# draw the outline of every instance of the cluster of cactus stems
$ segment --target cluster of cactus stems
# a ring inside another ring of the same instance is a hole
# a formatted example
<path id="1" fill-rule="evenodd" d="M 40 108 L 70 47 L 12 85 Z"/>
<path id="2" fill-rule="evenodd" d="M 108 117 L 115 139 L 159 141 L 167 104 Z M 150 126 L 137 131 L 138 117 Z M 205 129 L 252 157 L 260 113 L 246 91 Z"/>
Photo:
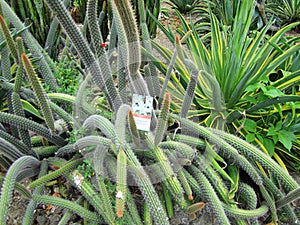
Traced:
<path id="1" fill-rule="evenodd" d="M 62 93 L 46 93 L 37 74 L 43 74 L 44 82 L 54 90 L 57 86 L 49 66 L 50 60 L 43 56 L 42 49 L 27 30 L 23 30 L 22 37 L 13 38 L 4 18 L 7 17 L 11 24 L 20 30 L 25 28 L 5 2 L 1 0 L 0 21 L 1 28 L 0 39 L 6 41 L 6 46 L 1 51 L 2 62 L 11 55 L 17 67 L 17 71 L 11 84 L 12 77 L 3 64 L 0 87 L 8 92 L 9 112 L 0 112 L 0 123 L 10 126 L 11 134 L 0 129 L 0 165 L 8 170 L 5 178 L 0 177 L 3 182 L 0 198 L 0 224 L 5 224 L 13 189 L 17 189 L 30 199 L 24 219 L 22 224 L 32 224 L 35 207 L 40 203 L 63 207 L 68 210 L 61 220 L 59 224 L 66 224 L 73 212 L 93 224 L 117 224 L 121 221 L 125 224 L 169 224 L 174 215 L 173 206 L 177 203 L 193 220 L 202 208 L 207 207 L 220 224 L 258 224 L 258 219 L 269 213 L 273 222 L 278 222 L 278 212 L 283 211 L 292 225 L 298 219 L 290 204 L 299 197 L 299 186 L 286 171 L 259 149 L 240 139 L 221 130 L 203 127 L 187 119 L 187 113 L 192 104 L 195 88 L 198 83 L 214 86 L 215 82 L 205 75 L 205 71 L 198 70 L 192 62 L 185 60 L 181 43 L 185 38 L 176 37 L 176 49 L 166 71 L 164 83 L 160 85 L 155 65 L 152 61 L 143 66 L 141 53 L 142 49 L 152 53 L 149 34 L 146 24 L 144 1 L 138 3 L 141 36 L 139 32 L 129 0 L 111 0 L 113 16 L 108 50 L 101 46 L 104 42 L 101 32 L 97 12 L 97 0 L 88 0 L 87 14 L 92 43 L 89 45 L 60 0 L 45 0 L 70 39 L 86 69 L 87 75 L 79 90 L 76 98 Z M 177 56 L 189 70 L 190 79 L 179 115 L 169 112 L 173 97 L 165 91 Z M 149 132 L 138 131 L 130 104 L 131 94 L 139 94 L 157 96 L 159 110 L 152 111 L 154 121 Z M 63 176 L 84 196 L 75 202 L 56 197 L 43 195 L 44 184 Z M 90 77 L 95 85 L 102 90 L 114 114 L 114 119 L 95 114 L 92 106 L 83 101 Z M 83 132 L 74 143 L 67 143 L 60 135 L 57 118 L 61 119 L 67 124 L 73 124 L 74 129 L 79 129 Z M 44 120 L 44 125 L 27 118 L 21 102 L 25 96 L 35 102 Z M 230 171 L 244 170 L 259 189 L 265 202 L 259 203 L 254 188 L 240 181 L 238 176 L 230 176 Z M 83 163 L 84 158 L 91 160 L 95 171 L 96 183 L 81 174 L 77 167 Z M 80 105 L 79 110 L 84 111 L 86 117 L 77 119 L 60 107 L 60 102 Z M 33 56 L 40 57 L 36 70 L 29 56 L 25 54 L 23 40 Z M 23 178 L 39 176 L 29 184 L 32 194 L 19 183 Z M 132 196 L 138 189 L 143 198 L 143 209 L 138 209 L 136 199 Z M 43 146 L 35 147 L 29 130 L 42 138 Z M 117 187 L 114 195 L 109 194 L 108 183 Z M 112 64 L 114 51 L 117 52 L 117 71 Z M 168 130 L 170 124 L 180 124 L 176 131 Z M 82 204 L 84 198 L 93 207 L 94 211 Z M 118 86 L 115 85 L 113 72 L 117 74 Z M 23 82 L 29 82 L 31 89 L 23 87 Z M 59 168 L 49 174 L 49 168 L 54 166 Z M 241 209 L 237 201 L 241 202 L 247 207 Z M 63 157 L 67 155 L 72 157 L 68 162 Z M 265 175 L 271 174 L 272 180 Z M 213 97 L 219 93 L 210 93 Z"/>

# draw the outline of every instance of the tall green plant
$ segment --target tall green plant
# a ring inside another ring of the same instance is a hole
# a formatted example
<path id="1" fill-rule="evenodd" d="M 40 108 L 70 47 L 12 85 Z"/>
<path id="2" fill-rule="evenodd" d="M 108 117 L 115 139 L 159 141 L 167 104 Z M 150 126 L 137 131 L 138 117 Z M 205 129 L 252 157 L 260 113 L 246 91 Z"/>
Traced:
<path id="1" fill-rule="evenodd" d="M 298 0 L 285 0 L 281 1 L 273 0 L 267 2 L 267 6 L 271 13 L 274 13 L 274 17 L 275 16 L 279 18 L 279 21 L 278 21 L 281 26 L 295 22 L 299 21 L 300 17 L 300 1 Z M 299 27 L 298 25 L 298 29 L 299 31 Z"/>
<path id="2" fill-rule="evenodd" d="M 173 7 L 175 9 L 184 14 L 188 13 L 189 12 L 196 8 L 197 6 L 201 1 L 199 0 L 185 0 L 181 1 L 177 0 L 167 0 L 166 3 Z"/>
<path id="3" fill-rule="evenodd" d="M 240 3 L 235 19 L 230 29 L 219 22 L 214 14 L 210 13 L 211 29 L 209 36 L 209 43 L 206 45 L 207 37 L 203 39 L 192 22 L 188 23 L 181 14 L 177 13 L 182 23 L 182 29 L 177 30 L 183 36 L 188 32 L 185 48 L 177 44 L 181 52 L 181 56 L 175 61 L 174 68 L 180 75 L 179 79 L 174 72 L 170 79 L 169 90 L 180 102 L 184 97 L 186 88 L 194 70 L 201 74 L 198 79 L 198 83 L 195 90 L 194 108 L 188 113 L 188 117 L 193 117 L 207 126 L 217 127 L 222 129 L 226 128 L 232 133 L 236 132 L 246 136 L 249 141 L 251 132 L 252 137 L 251 141 L 258 143 L 263 150 L 276 158 L 280 164 L 284 166 L 277 154 L 280 150 L 283 141 L 286 146 L 289 141 L 288 151 L 292 145 L 296 147 L 297 144 L 293 129 L 280 127 L 280 133 L 290 134 L 290 139 L 286 141 L 282 140 L 281 144 L 277 143 L 276 139 L 271 140 L 269 137 L 273 134 L 275 139 L 278 132 L 266 134 L 270 124 L 265 125 L 266 121 L 271 121 L 278 112 L 281 116 L 282 121 L 286 118 L 277 104 L 289 105 L 289 101 L 293 105 L 299 98 L 296 90 L 299 79 L 294 76 L 299 72 L 286 73 L 286 77 L 272 83 L 269 77 L 274 72 L 291 60 L 296 59 L 300 47 L 299 43 L 292 42 L 288 45 L 284 44 L 284 34 L 299 23 L 294 23 L 279 30 L 272 36 L 267 35 L 271 22 L 260 31 L 250 32 L 251 19 L 253 15 L 254 1 Z M 172 51 L 154 42 L 153 45 L 165 59 L 172 61 Z M 162 64 L 158 59 L 144 51 L 146 55 L 152 59 L 164 74 L 167 70 L 167 65 Z M 170 40 L 175 44 L 176 39 L 173 33 L 160 26 Z M 294 116 L 290 121 L 290 125 L 297 123 Z M 287 111 L 291 112 L 295 110 L 291 107 L 286 107 Z M 274 147 L 276 143 L 277 150 L 274 155 Z M 174 110 L 178 110 L 178 106 L 174 105 Z M 292 92 L 286 92 L 291 88 Z M 296 156 L 291 156 L 296 160 Z"/>

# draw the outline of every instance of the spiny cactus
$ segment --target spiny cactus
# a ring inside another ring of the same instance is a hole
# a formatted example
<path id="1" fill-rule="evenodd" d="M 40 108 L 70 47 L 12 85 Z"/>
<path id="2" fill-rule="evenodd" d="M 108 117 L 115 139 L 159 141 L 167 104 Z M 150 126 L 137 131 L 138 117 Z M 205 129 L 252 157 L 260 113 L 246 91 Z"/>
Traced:
<path id="1" fill-rule="evenodd" d="M 51 204 L 49 205 L 59 206 L 65 208 L 74 212 L 79 215 L 83 218 L 87 219 L 89 221 L 100 222 L 100 218 L 99 217 L 96 213 L 92 212 L 77 204 L 74 204 L 74 202 L 67 200 L 61 198 L 44 195 L 40 195 L 36 194 L 37 195 L 33 195 L 32 199 L 37 202 L 45 204 Z"/>
<path id="2" fill-rule="evenodd" d="M 58 177 L 72 170 L 77 166 L 81 164 L 82 164 L 83 159 L 79 159 L 77 160 L 69 161 L 67 164 L 51 173 L 48 174 L 43 176 L 40 178 L 30 183 L 29 187 L 32 189 Z"/>
<path id="3" fill-rule="evenodd" d="M 23 75 L 24 69 L 22 64 L 20 63 L 19 63 L 15 78 L 14 89 L 15 92 L 19 93 L 22 85 L 23 77 Z M 24 48 L 23 39 L 21 37 L 17 37 L 16 40 L 16 45 L 18 56 L 18 62 L 21 62 L 21 56 L 23 52 L 24 54 Z"/>
<path id="4" fill-rule="evenodd" d="M 13 162 L 14 161 L 23 156 L 24 156 L 16 147 L 9 142 L 4 139 L 0 137 L 0 150 L 3 155 Z"/>
<path id="5" fill-rule="evenodd" d="M 55 135 L 50 132 L 50 130 L 43 126 L 38 123 L 23 117 L 18 116 L 3 112 L 0 112 L 0 121 L 5 123 L 14 125 L 22 128 L 23 129 L 31 130 L 44 137 L 55 144 L 57 144 L 59 146 L 63 146 L 65 143 L 64 139 L 59 136 Z"/>
<path id="6" fill-rule="evenodd" d="M 32 150 L 18 139 L 14 137 L 8 133 L 2 130 L 0 130 L 0 138 L 5 139 L 5 141 L 9 142 L 10 143 L 14 146 L 22 153 L 25 155 L 28 154 L 34 154 L 34 152 L 32 152 Z"/>
<path id="7" fill-rule="evenodd" d="M 49 128 L 53 133 L 55 129 L 54 126 L 54 118 L 48 103 L 46 99 L 45 92 L 39 80 L 31 62 L 24 52 L 22 55 L 22 62 L 27 75 L 34 91 L 43 115 L 46 123 Z"/>
<path id="8" fill-rule="evenodd" d="M 108 85 L 106 83 L 111 84 L 112 78 L 111 76 L 106 76 L 104 80 L 103 74 L 107 74 L 110 72 L 103 70 L 106 68 L 101 68 L 95 56 L 84 39 L 81 33 L 75 23 L 72 19 L 69 13 L 61 1 L 57 0 L 47 0 L 48 5 L 56 15 L 61 24 L 72 41 L 81 59 L 92 76 L 95 83 L 101 90 L 105 90 L 107 98 L 113 109 L 117 110 L 121 104 L 122 101 L 114 85 Z"/>
<path id="9" fill-rule="evenodd" d="M 117 157 L 117 179 L 116 198 L 116 211 L 117 215 L 119 218 L 123 217 L 124 212 L 125 208 L 126 199 L 127 193 L 127 187 L 126 189 L 127 183 L 126 181 L 127 177 L 127 161 L 126 156 L 123 150 L 120 150 Z"/>
<path id="10" fill-rule="evenodd" d="M 24 109 L 23 108 L 19 94 L 15 92 L 13 92 L 11 97 L 12 99 L 13 110 L 16 115 L 20 116 L 25 117 Z M 31 148 L 31 142 L 30 138 L 29 133 L 28 131 L 24 130 L 19 127 L 18 129 L 20 137 L 20 138 L 25 145 L 29 147 L 27 148 Z"/>
<path id="11" fill-rule="evenodd" d="M 146 10 L 145 6 L 144 1 L 139 1 L 138 4 L 139 18 L 140 22 L 139 20 L 140 25 L 139 25 L 141 32 L 141 36 L 143 45 L 147 51 L 151 54 L 153 54 L 151 42 L 149 33 L 146 22 Z M 148 67 L 144 67 L 145 71 L 145 73 L 149 73 L 148 78 L 150 78 L 148 84 L 149 82 L 148 88 L 151 96 L 160 96 L 160 84 L 155 66 L 153 62 L 149 61 L 148 63 Z M 149 87 L 152 87 L 151 90 Z"/>
<path id="12" fill-rule="evenodd" d="M 280 199 L 276 202 L 277 208 L 280 208 L 300 198 L 300 187 L 298 187 L 298 188 L 288 193 L 287 195 Z"/>
<path id="13" fill-rule="evenodd" d="M 141 57 L 140 46 L 139 35 L 137 27 L 137 24 L 134 18 L 135 18 L 132 7 L 131 6 L 129 1 L 125 0 L 119 0 L 117 1 L 113 0 L 112 3 L 115 10 L 116 15 L 119 15 L 123 25 L 126 37 L 126 45 L 128 45 L 128 52 L 129 56 L 128 61 L 129 71 L 132 77 L 136 76 L 138 70 L 141 62 Z"/>
<path id="14" fill-rule="evenodd" d="M 39 161 L 35 158 L 31 156 L 24 156 L 19 158 L 12 164 L 7 173 L 1 190 L 0 203 L 0 224 L 6 224 L 6 222 L 9 205 L 11 201 L 12 197 L 12 193 L 15 182 L 20 172 L 21 171 L 25 169 L 23 168 L 30 167 L 35 170 L 39 165 Z"/>
<path id="15" fill-rule="evenodd" d="M 250 158 L 251 158 L 259 163 L 264 167 L 270 171 L 279 181 L 281 181 L 282 185 L 286 188 L 287 192 L 291 191 L 297 188 L 298 186 L 297 182 L 291 178 L 291 176 L 281 167 L 272 159 L 268 157 L 261 151 L 254 146 L 243 140 L 233 135 L 223 132 L 221 132 L 217 130 L 213 130 L 214 133 L 235 147 L 245 155 Z"/>
<path id="16" fill-rule="evenodd" d="M 73 214 L 74 213 L 70 210 L 69 209 L 66 213 L 65 212 L 63 216 L 60 220 L 58 224 L 59 225 L 64 225 L 68 224 L 68 223 L 71 218 Z M 75 204 L 81 204 L 84 198 L 83 197 L 79 197 L 75 202 Z"/>
<path id="17" fill-rule="evenodd" d="M 170 103 L 171 99 L 170 94 L 166 93 L 163 100 L 162 105 L 162 109 L 158 119 L 158 123 L 155 132 L 155 136 L 154 143 L 156 147 L 160 142 L 161 142 L 164 137 L 165 132 L 167 128 L 168 116 L 170 107 Z"/>
<path id="18" fill-rule="evenodd" d="M 144 66 L 146 83 L 139 70 L 141 63 L 139 35 L 129 1 L 112 1 L 113 11 L 113 18 L 111 30 L 111 42 L 107 51 L 101 45 L 104 41 L 99 30 L 96 7 L 97 1 L 90 0 L 88 7 L 88 25 L 96 54 L 91 49 L 59 0 L 47 0 L 50 7 L 54 11 L 77 50 L 80 58 L 93 79 L 94 83 L 102 89 L 114 113 L 111 120 L 99 115 L 93 109 L 82 97 L 87 89 L 90 76 L 88 74 L 79 90 L 77 101 L 73 96 L 55 93 L 47 95 L 51 100 L 71 104 L 76 102 L 84 113 L 83 123 L 77 121 L 68 113 L 45 97 L 33 96 L 43 93 L 42 87 L 33 87 L 34 92 L 21 87 L 22 79 L 20 66 L 14 86 L 7 81 L 0 84 L 5 90 L 14 91 L 12 99 L 17 102 L 22 91 L 28 97 L 47 104 L 48 115 L 55 114 L 67 122 L 75 123 L 74 130 L 81 129 L 75 143 L 65 145 L 65 140 L 43 126 L 25 118 L 18 107 L 17 103 L 12 104 L 16 115 L 0 112 L 0 122 L 14 125 L 23 130 L 32 130 L 55 144 L 55 146 L 42 146 L 42 150 L 36 148 L 32 149 L 10 135 L 0 135 L 4 151 L 12 161 L 22 157 L 35 149 L 38 156 L 43 157 L 56 153 L 56 157 L 47 159 L 47 163 L 43 162 L 39 178 L 31 183 L 30 187 L 35 189 L 27 216 L 27 222 L 31 219 L 34 206 L 38 202 L 60 206 L 76 213 L 83 218 L 95 223 L 103 223 L 116 224 L 120 221 L 126 223 L 143 224 L 131 192 L 133 188 L 129 185 L 136 185 L 142 194 L 144 207 L 144 224 L 169 224 L 169 219 L 174 215 L 173 206 L 178 203 L 192 218 L 197 210 L 208 207 L 220 223 L 229 225 L 231 221 L 245 225 L 247 220 L 254 222 L 270 211 L 276 221 L 276 207 L 282 206 L 291 221 L 295 219 L 295 215 L 288 204 L 298 192 L 294 181 L 276 165 L 262 154 L 257 153 L 258 149 L 220 131 L 203 127 L 186 119 L 188 110 L 193 102 L 195 88 L 198 82 L 209 87 L 212 91 L 206 94 L 212 99 L 217 98 L 218 105 L 212 105 L 222 118 L 223 105 L 221 93 L 216 81 L 200 70 L 190 61 L 184 58 L 185 54 L 178 36 L 176 40 L 177 48 L 174 53 L 166 50 L 165 54 L 171 57 L 169 68 L 164 67 L 167 72 L 167 77 L 160 92 L 158 78 L 153 63 Z M 163 100 L 159 114 L 153 111 L 153 119 L 158 115 L 158 121 L 152 127 L 150 132 L 144 132 L 137 129 L 133 115 L 129 105 L 131 95 L 136 93 L 146 95 L 150 94 L 160 96 Z M 67 200 L 41 195 L 42 186 L 46 182 L 63 174 L 71 184 L 78 189 L 94 210 L 85 208 L 78 203 L 74 204 Z M 186 93 L 180 115 L 170 114 L 171 94 L 165 92 L 173 67 L 177 63 L 183 66 L 186 73 L 190 73 L 191 77 L 186 89 L 181 86 L 179 90 Z M 231 178 L 225 170 L 229 163 L 244 169 L 265 196 L 268 203 L 257 206 L 257 198 L 253 190 L 242 184 L 237 185 L 238 176 Z M 91 155 L 96 179 L 96 183 L 84 176 L 75 168 Z M 150 38 L 145 24 L 145 10 L 142 2 L 140 8 L 142 36 L 145 48 L 151 54 Z M 287 194 L 283 194 L 270 179 L 266 179 L 257 168 L 256 161 L 271 172 L 272 176 L 283 183 Z M 117 45 L 117 80 L 113 76 L 114 71 L 111 62 L 115 60 L 113 52 Z M 26 71 L 33 73 L 32 66 L 23 53 L 22 57 Z M 53 172 L 46 175 L 48 164 L 61 167 Z M 20 174 L 14 175 L 17 180 L 31 173 L 27 168 Z M 236 202 L 240 196 L 247 209 L 239 208 Z M 180 125 L 175 131 L 168 130 L 170 122 Z M 107 188 L 112 185 L 116 185 L 116 191 L 112 196 Z M 67 154 L 74 155 L 74 160 L 66 161 L 62 159 Z M 54 130 L 51 121 L 44 115 L 48 127 Z M 4 157 L 0 157 L 0 163 L 9 164 Z M 272 204 L 271 193 L 279 204 Z M 164 201 L 159 197 L 158 192 L 164 196 Z M 32 86 L 37 82 L 37 75 L 34 79 Z M 200 202 L 191 202 L 195 199 L 200 199 Z M 182 132 L 189 129 L 190 133 Z M 14 151 L 7 151 L 10 147 Z M 235 185 L 233 189 L 230 185 Z M 162 187 L 162 191 L 157 187 Z"/>
<path id="19" fill-rule="evenodd" d="M 38 62 L 38 67 L 41 72 L 42 75 L 45 82 L 49 86 L 51 90 L 56 90 L 57 86 L 57 83 L 55 79 L 52 71 L 49 65 L 49 62 L 53 64 L 53 61 L 43 53 L 43 49 L 38 43 L 31 33 L 25 28 L 24 23 L 20 21 L 20 20 L 16 15 L 8 4 L 3 0 L 0 1 L 3 11 L 3 13 L 6 17 L 17 30 L 22 30 L 21 37 L 22 35 L 23 39 L 31 53 L 36 57 L 40 57 L 40 60 Z"/>
<path id="20" fill-rule="evenodd" d="M 192 173 L 193 177 L 186 172 L 185 173 L 185 174 L 190 182 L 196 194 L 201 188 L 201 196 L 203 196 L 204 200 L 208 204 L 217 220 L 220 224 L 230 224 L 230 222 L 221 204 L 221 202 L 213 188 L 210 183 L 207 179 L 199 169 L 192 165 L 190 169 Z"/>
<path id="21" fill-rule="evenodd" d="M 1 29 L 5 37 L 7 45 L 8 46 L 11 53 L 15 61 L 16 62 L 17 62 L 19 58 L 18 57 L 18 56 L 16 48 L 15 43 L 11 35 L 8 27 L 3 17 L 0 14 L 0 21 Z"/>
<path id="22" fill-rule="evenodd" d="M 33 220 L 33 217 L 35 209 L 37 204 L 35 201 L 31 200 L 29 204 L 27 205 L 25 214 L 23 220 L 23 225 L 28 225 L 32 224 Z M 47 174 L 48 170 L 48 164 L 46 160 L 45 160 L 41 162 L 41 165 L 39 174 L 39 178 L 40 178 Z M 44 189 L 42 185 L 34 189 L 33 195 L 41 195 L 43 190 Z"/>

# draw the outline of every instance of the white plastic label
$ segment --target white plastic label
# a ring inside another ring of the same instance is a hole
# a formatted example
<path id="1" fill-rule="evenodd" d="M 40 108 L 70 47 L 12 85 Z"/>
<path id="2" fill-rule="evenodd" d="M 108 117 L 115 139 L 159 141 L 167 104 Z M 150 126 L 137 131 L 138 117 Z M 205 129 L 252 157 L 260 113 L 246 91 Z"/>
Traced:
<path id="1" fill-rule="evenodd" d="M 153 97 L 149 96 L 144 96 L 136 94 L 133 94 L 132 101 L 133 116 L 138 130 L 140 130 L 148 132 L 150 129 L 151 120 L 151 116 L 153 108 Z"/>

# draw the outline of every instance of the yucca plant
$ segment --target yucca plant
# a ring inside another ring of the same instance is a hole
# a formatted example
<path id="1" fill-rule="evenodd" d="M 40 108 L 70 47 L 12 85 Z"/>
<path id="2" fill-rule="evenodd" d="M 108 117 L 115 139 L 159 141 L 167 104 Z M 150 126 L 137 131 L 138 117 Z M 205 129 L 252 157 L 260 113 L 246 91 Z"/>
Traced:
<path id="1" fill-rule="evenodd" d="M 5 176 L 0 198 L 0 221 L 5 225 L 8 206 L 11 201 L 12 190 L 23 178 L 38 175 L 38 179 L 32 181 L 29 185 L 32 194 L 23 223 L 30 224 L 34 215 L 34 209 L 38 203 L 48 204 L 65 208 L 68 211 L 59 223 L 64 225 L 74 212 L 86 221 L 96 224 L 143 224 L 143 222 L 161 224 L 170 224 L 175 203 L 193 219 L 198 211 L 205 207 L 209 208 L 219 224 L 245 224 L 249 221 L 254 224 L 265 216 L 269 216 L 273 222 L 277 222 L 278 215 L 277 208 L 287 215 L 289 224 L 295 222 L 297 218 L 290 204 L 298 195 L 298 184 L 290 177 L 286 171 L 259 149 L 237 137 L 220 130 L 204 127 L 186 118 L 193 101 L 199 75 L 205 74 L 201 71 L 189 60 L 183 62 L 188 66 L 192 77 L 186 84 L 182 107 L 178 114 L 170 113 L 172 107 L 177 104 L 177 95 L 166 91 L 167 81 L 160 88 L 157 84 L 158 78 L 155 67 L 150 63 L 143 66 L 144 78 L 141 72 L 141 49 L 140 38 L 131 5 L 125 0 L 111 1 L 114 20 L 111 37 L 118 42 L 110 42 L 106 49 L 97 19 L 96 8 L 97 1 L 93 0 L 88 1 L 87 11 L 92 49 L 60 0 L 48 0 L 47 3 L 63 27 L 85 68 L 85 76 L 76 97 L 61 93 L 45 93 L 31 62 L 27 55 L 18 51 L 20 60 L 17 59 L 19 68 L 24 68 L 27 77 L 32 86 L 32 90 L 20 86 L 20 75 L 15 77 L 15 83 L 6 82 L 0 87 L 11 92 L 24 93 L 35 101 L 45 124 L 40 124 L 24 117 L 14 106 L 11 113 L 0 112 L 0 123 L 10 124 L 20 130 L 31 130 L 41 136 L 44 144 L 47 139 L 49 144 L 39 149 L 27 146 L 19 140 L 19 136 L 14 137 L 7 132 L 1 132 L 0 147 L 1 152 L 0 163 L 10 168 Z M 130 105 L 134 94 L 146 96 L 151 95 L 159 96 L 156 106 L 152 111 L 149 131 L 139 130 Z M 80 197 L 74 202 L 42 193 L 45 184 L 62 176 L 78 190 L 91 207 L 83 204 Z M 177 36 L 176 43 L 177 48 L 166 76 L 171 76 L 171 68 L 176 61 L 183 60 L 184 53 L 180 45 L 190 33 L 182 39 Z M 140 11 L 145 50 L 152 51 L 144 16 L 145 8 L 141 6 Z M 99 100 L 104 96 L 107 103 L 111 115 L 110 119 L 98 114 Z M 61 133 L 69 126 L 63 127 L 64 123 L 73 124 L 74 142 L 66 143 Z M 239 176 L 232 176 L 227 173 L 238 174 L 236 170 L 243 170 L 252 183 L 252 187 L 239 181 Z M 58 101 L 66 103 L 75 103 L 74 117 L 63 110 Z M 94 173 L 86 176 L 80 168 L 85 160 L 90 160 Z M 267 201 L 258 203 L 255 189 Z M 63 124 L 53 121 L 53 117 L 65 120 Z M 263 173 L 262 168 L 270 174 Z M 32 147 L 34 141 L 31 136 Z M 140 204 L 145 207 L 139 209 Z M 239 203 L 246 207 L 241 208 Z M 112 192 L 109 187 L 114 187 Z"/>
<path id="2" fill-rule="evenodd" d="M 177 42 L 173 32 L 160 26 L 170 40 L 175 45 L 182 56 L 174 62 L 175 73 L 171 73 L 170 79 L 169 90 L 180 102 L 185 94 L 185 89 L 192 75 L 192 71 L 198 71 L 199 75 L 195 91 L 194 108 L 189 111 L 188 117 L 198 120 L 201 124 L 227 130 L 233 133 L 240 133 L 261 146 L 264 151 L 273 156 L 284 166 L 277 154 L 280 150 L 284 141 L 272 140 L 267 134 L 269 126 L 266 121 L 273 123 L 276 115 L 281 115 L 281 121 L 285 121 L 283 114 L 294 111 L 293 107 L 287 106 L 299 102 L 298 88 L 299 81 L 298 68 L 291 73 L 286 73 L 286 77 L 274 82 L 270 81 L 269 76 L 284 65 L 292 65 L 287 62 L 296 61 L 300 46 L 297 41 L 285 42 L 284 33 L 296 26 L 297 23 L 283 28 L 271 37 L 266 34 L 271 24 L 270 23 L 260 31 L 250 31 L 251 20 L 253 13 L 254 2 L 243 2 L 238 9 L 232 28 L 228 29 L 219 22 L 214 14 L 210 14 L 211 26 L 211 32 L 202 39 L 193 23 L 187 23 L 182 14 L 176 13 L 182 22 L 183 30 L 177 30 L 185 38 L 184 47 L 181 42 Z M 280 132 L 290 135 L 289 146 L 285 146 L 287 151 L 293 150 L 292 145 L 297 149 L 297 141 L 295 135 L 295 130 L 286 127 Z M 171 66 L 173 52 L 153 41 L 153 46 L 169 61 Z M 166 74 L 167 66 L 152 56 L 153 61 L 162 72 Z M 276 104 L 287 105 L 285 113 L 281 114 L 281 109 Z M 296 163 L 300 163 L 296 155 L 290 155 Z M 297 124 L 294 116 L 289 125 Z M 174 110 L 179 110 L 180 104 L 174 105 Z M 274 142 L 277 149 L 274 154 Z M 260 92 L 258 86 L 263 87 Z M 209 39 L 208 45 L 204 43 Z M 291 88 L 293 92 L 287 92 Z"/>
<path id="3" fill-rule="evenodd" d="M 187 13 L 194 9 L 201 1 L 199 0 L 185 0 L 181 1 L 177 0 L 166 0 L 168 1 L 164 1 L 175 9 L 182 13 Z"/>
<path id="4" fill-rule="evenodd" d="M 295 22 L 299 21 L 300 16 L 300 1 L 298 0 L 285 0 L 281 1 L 273 0 L 272 1 L 268 1 L 267 4 L 268 9 L 279 19 L 279 23 L 282 26 Z M 298 25 L 298 29 L 299 31 L 299 27 Z"/>
<path id="5" fill-rule="evenodd" d="M 210 11 L 214 13 L 222 25 L 230 27 L 233 27 L 234 19 L 239 11 L 240 6 L 241 2 L 236 0 L 205 0 L 201 1 L 200 5 L 192 11 L 193 16 L 197 18 L 194 22 L 199 32 L 205 32 L 209 31 L 210 21 Z M 266 5 L 265 0 L 260 1 L 255 1 L 255 9 L 254 13 L 251 18 L 251 24 L 250 28 L 254 30 L 260 29 L 267 24 L 268 20 L 272 18 L 266 10 Z"/>

